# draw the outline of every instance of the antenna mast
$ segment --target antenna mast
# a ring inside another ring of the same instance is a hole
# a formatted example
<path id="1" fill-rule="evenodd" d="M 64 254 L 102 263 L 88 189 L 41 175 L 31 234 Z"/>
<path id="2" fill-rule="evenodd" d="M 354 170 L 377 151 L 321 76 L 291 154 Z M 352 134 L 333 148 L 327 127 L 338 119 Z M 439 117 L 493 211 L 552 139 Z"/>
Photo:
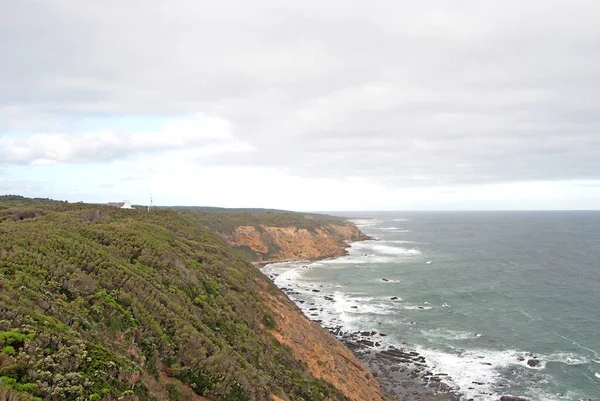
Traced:
<path id="1" fill-rule="evenodd" d="M 150 212 L 150 210 L 152 207 L 152 194 L 150 190 L 150 187 L 148 190 L 149 195 L 149 199 L 148 212 Z"/>

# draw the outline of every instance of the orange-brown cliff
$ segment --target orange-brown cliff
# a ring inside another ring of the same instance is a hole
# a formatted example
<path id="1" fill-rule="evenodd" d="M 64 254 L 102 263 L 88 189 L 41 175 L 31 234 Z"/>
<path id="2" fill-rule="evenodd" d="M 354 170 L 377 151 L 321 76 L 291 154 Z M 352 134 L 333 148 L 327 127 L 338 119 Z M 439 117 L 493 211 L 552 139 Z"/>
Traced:
<path id="1" fill-rule="evenodd" d="M 331 334 L 316 323 L 311 321 L 282 293 L 275 293 L 266 291 L 261 294 L 273 312 L 278 327 L 270 333 L 281 343 L 289 347 L 295 357 L 306 364 L 312 375 L 330 383 L 352 401 L 382 401 L 383 397 L 380 384 L 370 371 L 355 357 L 353 353 Z M 268 283 L 262 282 L 263 288 L 268 288 Z"/>
<path id="2" fill-rule="evenodd" d="M 253 226 L 249 225 L 238 226 L 229 234 L 221 234 L 225 241 L 235 248 L 244 250 L 247 256 L 257 262 L 270 262 L 290 260 L 313 260 L 346 255 L 347 242 L 368 239 L 354 224 L 337 222 L 334 224 L 324 223 L 310 229 L 290 226 L 284 227 L 276 227 L 263 224 Z"/>

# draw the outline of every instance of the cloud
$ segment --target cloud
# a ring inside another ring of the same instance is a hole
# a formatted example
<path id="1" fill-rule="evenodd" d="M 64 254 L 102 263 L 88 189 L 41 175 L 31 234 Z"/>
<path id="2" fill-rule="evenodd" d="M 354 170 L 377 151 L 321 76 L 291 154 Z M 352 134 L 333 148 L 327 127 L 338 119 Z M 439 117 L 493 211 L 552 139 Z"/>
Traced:
<path id="1" fill-rule="evenodd" d="M 600 3 L 594 0 L 563 0 L 429 2 L 312 0 L 280 2 L 275 0 L 203 2 L 184 0 L 166 2 L 155 0 L 110 1 L 70 0 L 39 2 L 10 0 L 0 3 L 0 43 L 5 61 L 0 66 L 0 158 L 6 163 L 99 162 L 147 152 L 181 149 L 215 149 L 195 158 L 201 165 L 280 169 L 299 177 L 368 180 L 393 188 L 513 182 L 596 179 L 600 166 L 600 114 L 596 111 L 600 100 L 600 26 Z M 199 112 L 228 124 L 204 130 L 197 121 L 193 127 L 175 127 L 166 133 L 126 134 L 115 132 L 83 132 L 75 128 L 82 119 L 119 115 L 185 116 Z M 223 136 L 204 136 L 216 130 Z"/>
<path id="2" fill-rule="evenodd" d="M 250 146 L 234 138 L 231 133 L 229 123 L 221 119 L 209 118 L 200 115 L 193 118 L 169 120 L 157 131 L 132 133 L 108 131 L 77 133 L 42 133 L 25 136 L 8 136 L 0 138 L 0 163 L 30 163 L 36 165 L 50 165 L 58 162 L 89 163 L 106 161 L 148 153 L 165 152 L 182 150 L 191 151 L 197 156 L 234 152 L 248 152 L 253 150 Z"/>

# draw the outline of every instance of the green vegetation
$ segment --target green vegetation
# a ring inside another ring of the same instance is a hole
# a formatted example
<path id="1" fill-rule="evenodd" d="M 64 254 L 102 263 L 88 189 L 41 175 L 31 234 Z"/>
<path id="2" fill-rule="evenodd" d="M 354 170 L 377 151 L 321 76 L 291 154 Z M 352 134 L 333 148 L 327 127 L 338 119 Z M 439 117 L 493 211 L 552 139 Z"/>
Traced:
<path id="1" fill-rule="evenodd" d="M 239 226 L 254 226 L 260 231 L 260 225 L 275 227 L 293 227 L 313 231 L 325 224 L 334 225 L 344 225 L 348 223 L 345 218 L 324 215 L 308 214 L 302 214 L 293 212 L 281 211 L 251 212 L 243 211 L 221 212 L 215 213 L 194 211 L 193 208 L 177 208 L 180 212 L 202 225 L 216 232 L 223 234 L 230 234 Z"/>
<path id="2" fill-rule="evenodd" d="M 23 400 L 185 400 L 191 390 L 212 400 L 267 400 L 271 394 L 284 395 L 293 400 L 340 400 L 345 398 L 330 385 L 311 376 L 305 365 L 294 358 L 289 349 L 278 343 L 268 330 L 277 328 L 276 322 L 260 295 L 261 290 L 277 294 L 278 290 L 264 279 L 260 272 L 230 250 L 217 235 L 202 226 L 228 227 L 243 217 L 235 215 L 220 222 L 204 213 L 161 209 L 147 213 L 143 210 L 124 210 L 102 206 L 51 201 L 46 199 L 28 199 L 16 196 L 0 196 L 0 385 L 0 399 Z M 286 214 L 266 215 L 268 219 L 286 224 L 297 217 Z"/>
<path id="3" fill-rule="evenodd" d="M 174 209 L 198 224 L 221 235 L 226 239 L 233 234 L 238 226 L 253 226 L 259 234 L 268 251 L 263 253 L 252 249 L 246 245 L 233 246 L 233 250 L 237 255 L 246 260 L 255 262 L 259 261 L 282 260 L 281 250 L 276 239 L 263 227 L 293 227 L 297 229 L 305 229 L 315 234 L 319 232 L 328 232 L 333 238 L 338 237 L 334 227 L 348 225 L 347 218 L 319 214 L 303 213 L 266 209 L 228 209 L 197 207 L 175 207 Z M 341 244 L 346 239 L 340 239 Z"/>

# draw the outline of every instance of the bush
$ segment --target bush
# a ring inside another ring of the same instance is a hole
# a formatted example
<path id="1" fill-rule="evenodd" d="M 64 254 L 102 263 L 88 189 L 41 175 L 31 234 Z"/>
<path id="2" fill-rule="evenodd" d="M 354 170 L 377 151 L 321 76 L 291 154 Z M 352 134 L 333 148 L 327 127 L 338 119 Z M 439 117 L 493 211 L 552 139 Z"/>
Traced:
<path id="1" fill-rule="evenodd" d="M 110 220 L 108 213 L 97 210 L 88 210 L 84 212 L 83 213 L 81 217 L 81 221 L 86 222 L 94 222 L 101 221 L 106 222 Z"/>

